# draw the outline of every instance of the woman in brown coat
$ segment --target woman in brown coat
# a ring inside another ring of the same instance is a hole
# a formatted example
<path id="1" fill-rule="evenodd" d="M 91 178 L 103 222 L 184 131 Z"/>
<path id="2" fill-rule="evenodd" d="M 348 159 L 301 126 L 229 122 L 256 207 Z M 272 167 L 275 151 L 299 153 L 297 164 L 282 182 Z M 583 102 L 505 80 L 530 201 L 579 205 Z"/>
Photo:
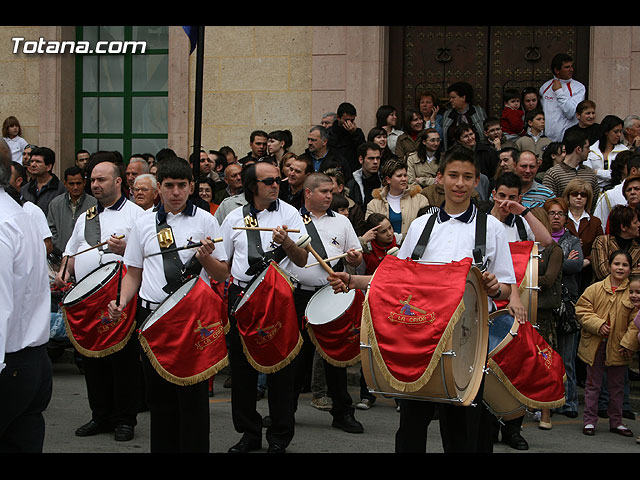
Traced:
<path id="1" fill-rule="evenodd" d="M 423 190 L 417 185 L 408 186 L 407 171 L 405 163 L 397 160 L 391 160 L 384 164 L 381 169 L 383 187 L 373 191 L 373 198 L 367 205 L 365 218 L 374 213 L 380 213 L 389 218 L 395 233 L 404 236 L 408 230 L 411 223 L 418 215 L 419 210 L 429 205 L 427 198 L 419 193 Z"/>

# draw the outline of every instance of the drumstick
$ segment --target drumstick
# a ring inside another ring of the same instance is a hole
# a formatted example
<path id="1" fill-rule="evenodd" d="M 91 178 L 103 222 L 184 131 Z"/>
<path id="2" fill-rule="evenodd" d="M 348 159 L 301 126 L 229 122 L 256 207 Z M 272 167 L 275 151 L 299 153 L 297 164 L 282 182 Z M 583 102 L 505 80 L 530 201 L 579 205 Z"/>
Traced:
<path id="1" fill-rule="evenodd" d="M 233 227 L 234 230 L 242 230 L 263 231 L 272 231 L 275 227 L 274 228 L 264 227 Z M 300 233 L 300 229 L 286 229 L 285 231 L 289 233 Z"/>
<path id="2" fill-rule="evenodd" d="M 123 266 L 121 261 L 118 261 L 119 271 L 119 275 L 117 289 L 116 306 L 118 307 L 120 306 L 121 292 L 121 288 L 123 272 Z"/>
<path id="3" fill-rule="evenodd" d="M 326 262 L 313 248 L 310 243 L 305 246 L 305 250 L 306 250 L 312 254 L 329 275 L 333 275 L 335 274 L 333 270 Z M 342 289 L 345 293 L 348 292 L 348 286 L 344 284 Z"/>
<path id="4" fill-rule="evenodd" d="M 346 257 L 348 254 L 348 252 L 325 259 L 325 262 L 328 262 Z M 316 263 L 309 264 L 305 266 L 305 268 L 309 268 L 313 266 L 319 265 L 319 262 L 314 262 Z M 354 250 L 356 252 L 361 252 L 363 248 L 359 248 Z"/>
<path id="5" fill-rule="evenodd" d="M 188 249 L 199 247 L 203 245 L 201 242 L 191 244 L 164 250 L 164 251 L 157 252 L 144 256 L 146 258 L 162 254 L 163 253 L 171 253 L 183 250 Z M 224 238 L 220 237 L 212 239 L 212 242 L 217 243 L 222 242 Z"/>
<path id="6" fill-rule="evenodd" d="M 81 251 L 69 256 L 69 258 L 74 257 L 78 255 L 102 246 L 106 245 L 109 241 L 105 241 Z M 114 237 L 117 239 L 121 239 L 124 238 L 124 235 L 119 235 Z"/>

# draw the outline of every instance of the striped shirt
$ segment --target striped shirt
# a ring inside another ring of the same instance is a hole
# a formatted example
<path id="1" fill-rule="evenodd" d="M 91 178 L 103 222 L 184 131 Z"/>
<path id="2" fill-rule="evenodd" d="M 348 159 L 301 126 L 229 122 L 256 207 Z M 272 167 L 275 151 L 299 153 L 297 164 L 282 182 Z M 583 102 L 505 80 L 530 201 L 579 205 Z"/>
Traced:
<path id="1" fill-rule="evenodd" d="M 529 190 L 523 193 L 522 197 L 521 204 L 528 208 L 543 207 L 545 203 L 548 199 L 555 198 L 553 191 L 539 183 L 534 180 Z"/>
<path id="2" fill-rule="evenodd" d="M 594 172 L 591 168 L 581 164 L 576 168 L 572 167 L 564 162 L 562 162 L 550 168 L 545 174 L 543 180 L 543 184 L 555 193 L 558 197 L 562 196 L 565 189 L 568 183 L 575 178 L 579 178 L 591 185 L 593 192 L 593 198 L 591 210 L 592 212 L 597 203 L 600 192 L 600 189 L 597 178 Z"/>

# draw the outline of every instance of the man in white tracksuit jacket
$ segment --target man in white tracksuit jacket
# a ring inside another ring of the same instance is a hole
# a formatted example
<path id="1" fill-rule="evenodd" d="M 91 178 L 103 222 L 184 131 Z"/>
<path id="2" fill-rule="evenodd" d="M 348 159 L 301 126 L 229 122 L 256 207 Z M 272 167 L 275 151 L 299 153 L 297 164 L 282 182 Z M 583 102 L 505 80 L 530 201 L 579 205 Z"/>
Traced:
<path id="1" fill-rule="evenodd" d="M 568 55 L 564 53 L 555 55 L 552 61 L 551 68 L 554 73 L 554 77 L 543 84 L 540 89 L 540 100 L 545 116 L 545 135 L 555 142 L 561 142 L 566 129 L 578 123 L 576 115 L 576 107 L 578 103 L 585 99 L 586 89 L 583 84 L 573 79 L 573 59 Z"/>

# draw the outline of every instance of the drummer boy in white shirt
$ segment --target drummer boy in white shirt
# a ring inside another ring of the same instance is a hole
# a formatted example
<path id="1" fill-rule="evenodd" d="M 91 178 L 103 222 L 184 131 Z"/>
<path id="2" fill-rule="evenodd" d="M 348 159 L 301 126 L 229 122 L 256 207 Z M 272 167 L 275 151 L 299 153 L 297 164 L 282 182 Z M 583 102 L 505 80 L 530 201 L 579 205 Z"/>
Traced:
<path id="1" fill-rule="evenodd" d="M 425 250 L 419 260 L 429 262 L 450 262 L 473 256 L 475 245 L 475 222 L 480 212 L 470 197 L 479 180 L 479 170 L 471 152 L 463 148 L 452 147 L 443 158 L 437 176 L 438 182 L 444 186 L 445 200 L 438 212 L 421 216 L 412 222 L 397 256 L 401 259 L 410 258 L 431 215 L 438 215 Z M 462 452 L 492 452 L 493 444 L 491 433 L 491 414 L 482 403 L 483 385 L 475 400 L 476 406 L 466 407 L 444 404 L 439 405 L 440 430 L 445 453 Z M 509 299 L 512 287 L 516 282 L 508 244 L 502 227 L 496 218 L 487 215 L 486 234 L 486 253 L 484 259 L 486 269 L 482 275 L 483 283 L 487 294 L 494 300 Z M 400 404 L 400 425 L 396 435 L 396 452 L 426 452 L 427 431 L 434 414 L 436 404 L 428 401 L 401 399 Z M 370 276 L 351 276 L 342 272 L 328 278 L 335 290 L 348 281 L 348 287 L 366 289 L 370 280 Z"/>
<path id="2" fill-rule="evenodd" d="M 172 231 L 175 247 L 182 247 L 190 241 L 203 243 L 199 247 L 178 251 L 180 259 L 187 266 L 193 257 L 199 262 L 201 278 L 208 283 L 210 277 L 218 281 L 224 281 L 229 274 L 225 249 L 216 247 L 212 239 L 220 237 L 219 225 L 212 215 L 192 204 L 188 199 L 193 178 L 190 166 L 184 159 L 175 157 L 164 160 L 158 163 L 157 175 L 162 202 L 156 211 L 146 211 L 139 219 L 132 231 L 124 258 L 128 270 L 122 281 L 120 304 L 114 299 L 109 304 L 109 313 L 112 319 L 119 318 L 125 306 L 139 293 L 136 321 L 139 327 L 148 316 L 176 288 L 164 288 L 170 285 L 178 285 L 184 278 L 166 278 L 163 255 L 151 255 L 161 251 L 156 222 L 168 224 Z M 147 400 L 151 416 L 151 452 L 176 453 L 196 452 L 209 453 L 209 401 L 207 380 L 188 386 L 178 386 L 160 377 L 149 362 L 146 354 L 142 353 L 147 393 Z"/>

